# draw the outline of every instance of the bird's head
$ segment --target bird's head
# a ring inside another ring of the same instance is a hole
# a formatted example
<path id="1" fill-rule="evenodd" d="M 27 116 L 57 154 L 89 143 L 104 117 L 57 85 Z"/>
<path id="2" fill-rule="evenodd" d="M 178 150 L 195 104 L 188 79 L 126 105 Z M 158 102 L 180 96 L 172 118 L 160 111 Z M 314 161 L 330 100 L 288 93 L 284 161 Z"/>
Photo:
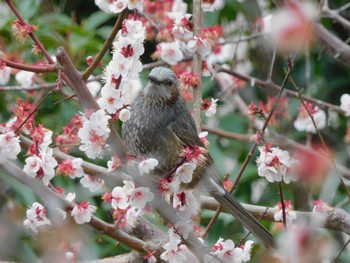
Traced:
<path id="1" fill-rule="evenodd" d="M 144 95 L 153 99 L 158 100 L 170 101 L 177 100 L 179 96 L 179 90 L 178 86 L 179 86 L 177 78 L 175 74 L 172 70 L 162 67 L 155 67 L 150 73 L 148 77 L 149 81 L 143 91 Z"/>

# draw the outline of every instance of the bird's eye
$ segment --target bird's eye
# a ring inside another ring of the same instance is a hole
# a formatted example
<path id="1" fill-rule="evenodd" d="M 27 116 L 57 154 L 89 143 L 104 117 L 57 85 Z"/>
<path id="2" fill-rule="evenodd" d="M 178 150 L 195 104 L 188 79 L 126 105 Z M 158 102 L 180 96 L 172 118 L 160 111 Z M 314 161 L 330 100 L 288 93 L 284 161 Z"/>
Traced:
<path id="1" fill-rule="evenodd" d="M 172 82 L 170 81 L 166 81 L 165 84 L 167 86 L 171 86 L 172 84 Z"/>

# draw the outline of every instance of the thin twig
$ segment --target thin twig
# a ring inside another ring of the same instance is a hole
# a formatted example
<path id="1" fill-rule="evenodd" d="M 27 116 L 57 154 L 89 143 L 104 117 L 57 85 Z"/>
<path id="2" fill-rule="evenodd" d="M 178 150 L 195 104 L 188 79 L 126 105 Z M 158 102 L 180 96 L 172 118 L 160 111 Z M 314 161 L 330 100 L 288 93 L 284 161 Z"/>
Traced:
<path id="1" fill-rule="evenodd" d="M 350 242 L 350 238 L 344 245 L 338 254 L 335 258 L 333 258 L 335 259 L 330 262 L 333 263 L 337 262 L 338 259 L 344 251 L 349 244 Z"/>
<path id="2" fill-rule="evenodd" d="M 45 65 L 41 66 L 27 65 L 20 63 L 13 62 L 1 57 L 0 60 L 6 64 L 6 66 L 17 69 L 27 71 L 38 73 L 53 72 L 57 71 L 57 69 L 56 65 Z"/>
<path id="3" fill-rule="evenodd" d="M 278 187 L 279 185 L 279 194 L 281 202 L 281 206 L 282 210 L 283 220 L 284 230 L 287 230 L 287 226 L 286 213 L 286 208 L 285 206 L 283 193 L 282 188 L 282 182 L 279 182 Z"/>
<path id="4" fill-rule="evenodd" d="M 44 100 L 54 92 L 52 90 L 48 92 L 39 102 L 35 108 L 23 121 L 17 128 L 14 133 L 16 133 L 17 135 L 17 133 L 23 126 L 34 114 L 39 108 L 39 107 L 42 103 L 42 102 L 46 101 Z"/>
<path id="5" fill-rule="evenodd" d="M 84 71 L 83 75 L 83 79 L 87 80 L 90 75 L 91 75 L 102 59 L 105 54 L 108 50 L 118 32 L 121 28 L 122 24 L 128 13 L 128 9 L 124 9 L 119 15 L 117 20 L 110 34 L 107 38 L 105 42 L 99 52 L 95 57 L 93 61 L 88 68 Z"/>
<path id="6" fill-rule="evenodd" d="M 51 64 L 55 64 L 55 63 L 48 52 L 40 41 L 33 32 L 30 32 L 29 35 L 49 62 Z M 19 13 L 17 9 L 11 0 L 6 0 L 7 3 L 10 8 L 23 26 L 27 25 L 27 24 L 20 13 Z"/>

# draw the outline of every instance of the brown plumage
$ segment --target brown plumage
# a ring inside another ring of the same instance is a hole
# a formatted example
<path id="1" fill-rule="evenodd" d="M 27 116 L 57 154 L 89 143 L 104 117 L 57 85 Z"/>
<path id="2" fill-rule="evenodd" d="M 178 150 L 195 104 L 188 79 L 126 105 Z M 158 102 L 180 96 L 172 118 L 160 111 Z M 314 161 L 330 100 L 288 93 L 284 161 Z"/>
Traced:
<path id="1" fill-rule="evenodd" d="M 159 163 L 154 173 L 160 176 L 165 175 L 181 161 L 179 154 L 184 147 L 204 146 L 198 135 L 194 121 L 183 100 L 179 92 L 178 83 L 176 76 L 171 70 L 161 67 L 157 67 L 152 70 L 149 76 L 149 81 L 145 88 L 140 92 L 131 106 L 131 117 L 127 122 L 123 123 L 123 138 L 131 154 L 140 157 L 156 158 Z M 193 182 L 189 184 L 192 187 L 198 183 L 228 211 L 259 239 L 267 248 L 273 246 L 274 240 L 270 233 L 254 218 L 247 212 L 241 204 L 232 197 L 221 185 L 216 171 L 211 158 L 208 153 L 207 158 L 206 165 L 196 169 L 193 178 Z"/>

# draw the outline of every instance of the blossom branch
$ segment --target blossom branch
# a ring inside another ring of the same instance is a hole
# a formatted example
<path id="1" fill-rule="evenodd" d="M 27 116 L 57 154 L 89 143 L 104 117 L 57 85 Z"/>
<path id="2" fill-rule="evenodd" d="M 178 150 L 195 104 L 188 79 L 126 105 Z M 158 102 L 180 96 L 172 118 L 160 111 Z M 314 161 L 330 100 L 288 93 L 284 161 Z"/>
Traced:
<path id="1" fill-rule="evenodd" d="M 292 223 L 296 223 L 306 219 L 308 222 L 312 222 L 319 223 L 320 227 L 323 227 L 331 230 L 340 231 L 349 235 L 350 235 L 350 214 L 344 210 L 339 208 L 331 208 L 330 211 L 324 213 L 312 212 L 296 211 L 297 219 Z M 274 216 L 275 212 L 273 207 L 269 207 L 261 206 L 246 204 L 242 204 L 245 209 L 256 218 L 259 219 L 275 222 Z M 219 203 L 213 198 L 205 196 L 201 196 L 201 205 L 202 209 L 206 209 L 215 211 L 219 208 Z M 222 212 L 227 212 L 224 208 Z"/>
<path id="2" fill-rule="evenodd" d="M 57 83 L 43 83 L 45 84 L 41 84 L 30 86 L 2 86 L 0 87 L 0 91 L 30 91 L 46 89 L 49 90 L 53 89 L 57 87 Z"/>
<path id="3" fill-rule="evenodd" d="M 289 63 L 289 66 L 287 70 L 286 75 L 282 83 L 281 88 L 272 107 L 272 108 L 265 120 L 262 129 L 258 132 L 261 137 L 264 133 L 272 116 L 275 111 L 285 88 L 287 81 L 288 80 L 291 73 L 292 68 L 291 67 L 292 63 Z M 250 150 L 243 163 L 234 181 L 232 187 L 228 190 L 231 194 L 237 186 L 239 181 L 245 170 L 255 151 L 259 141 L 257 138 L 251 147 Z M 222 207 L 220 206 L 219 206 L 215 214 L 207 226 L 205 233 L 206 231 L 206 233 L 210 231 L 218 217 L 221 211 Z"/>
<path id="4" fill-rule="evenodd" d="M 41 66 L 27 65 L 20 63 L 13 62 L 1 57 L 0 59 L 0 63 L 1 62 L 5 63 L 6 66 L 17 69 L 27 71 L 38 73 L 53 72 L 57 71 L 57 69 L 56 65 L 49 65 Z"/>
<path id="5" fill-rule="evenodd" d="M 85 81 L 91 75 L 96 68 L 103 57 L 108 50 L 116 36 L 118 32 L 121 28 L 122 24 L 128 13 L 128 9 L 124 9 L 119 15 L 117 20 L 113 28 L 102 47 L 99 52 L 95 57 L 93 61 L 90 65 L 84 72 L 82 76 Z"/>
<path id="6" fill-rule="evenodd" d="M 71 210 L 73 206 L 70 202 L 59 196 L 47 188 L 43 184 L 39 182 L 35 179 L 30 177 L 26 174 L 18 167 L 14 164 L 8 161 L 7 160 L 4 164 L 0 164 L 0 167 L 12 176 L 22 183 L 30 188 L 43 199 L 52 207 L 57 207 L 58 204 L 67 210 Z M 109 236 L 119 241 L 129 247 L 141 253 L 146 254 L 150 251 L 159 251 L 159 248 L 154 245 L 141 240 L 130 235 L 121 230 L 117 229 L 114 225 L 107 223 L 100 219 L 96 217 L 92 216 L 91 220 L 88 224 L 100 232 Z"/>
<path id="7" fill-rule="evenodd" d="M 321 157 L 328 161 L 329 157 L 330 156 L 326 156 L 319 151 L 317 151 L 309 146 L 304 145 L 288 138 L 284 136 L 275 134 L 270 132 L 269 135 L 264 137 L 265 141 L 268 143 L 273 143 L 274 145 L 286 147 L 295 149 L 303 151 L 313 155 Z M 255 134 L 241 134 L 230 132 L 223 130 L 215 128 L 211 128 L 207 126 L 203 125 L 202 129 L 210 133 L 215 134 L 220 137 L 236 140 L 249 142 L 254 138 Z M 346 179 L 350 179 L 350 170 L 346 167 L 336 162 L 337 169 L 343 173 Z"/>
<path id="8" fill-rule="evenodd" d="M 242 74 L 235 71 L 226 69 L 217 64 L 215 64 L 215 69 L 216 67 L 217 72 L 223 72 L 231 75 L 248 82 L 257 84 L 259 86 L 268 89 L 273 89 L 279 91 L 281 90 L 281 86 L 278 85 L 274 83 L 270 83 L 266 81 Z M 303 99 L 308 102 L 309 102 L 314 105 L 316 105 L 322 108 L 326 108 L 342 114 L 344 114 L 344 111 L 338 106 L 307 96 L 303 95 Z M 284 94 L 283 95 L 288 97 L 299 98 L 299 97 L 298 93 L 290 90 L 284 90 Z"/>
<path id="9" fill-rule="evenodd" d="M 55 64 L 55 63 L 43 45 L 33 32 L 28 32 L 29 35 L 41 51 L 49 62 L 51 64 Z M 11 0 L 6 0 L 7 3 L 10 8 L 23 26 L 27 25 L 27 24 Z"/>
<path id="10" fill-rule="evenodd" d="M 96 102 L 86 86 L 86 83 L 83 78 L 82 75 L 76 68 L 63 47 L 59 47 L 56 52 L 56 56 L 59 63 L 61 64 L 63 71 L 71 82 L 73 88 L 75 92 L 77 97 L 86 109 L 92 109 L 96 110 L 100 109 L 99 105 Z M 115 130 L 111 124 L 111 132 L 108 141 L 108 143 L 112 146 L 113 150 L 118 156 L 123 163 L 126 159 L 126 155 L 127 149 L 125 145 L 122 141 L 120 137 Z"/>

